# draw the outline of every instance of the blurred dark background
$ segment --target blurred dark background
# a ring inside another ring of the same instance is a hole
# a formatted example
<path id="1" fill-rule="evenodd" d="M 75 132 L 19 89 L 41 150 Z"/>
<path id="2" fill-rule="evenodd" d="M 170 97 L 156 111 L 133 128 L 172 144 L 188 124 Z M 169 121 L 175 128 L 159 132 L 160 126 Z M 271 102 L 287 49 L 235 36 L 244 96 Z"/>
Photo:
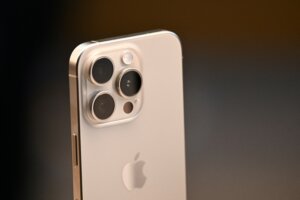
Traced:
<path id="1" fill-rule="evenodd" d="M 2 87 L 2 110 L 7 111 L 3 125 L 2 164 L 6 167 L 2 176 L 8 175 L 8 179 L 2 182 L 12 199 L 47 200 L 72 200 L 71 156 L 68 81 L 68 60 L 73 49 L 81 42 L 160 28 L 172 30 L 180 36 L 183 45 L 187 162 L 188 200 L 225 200 L 255 199 L 274 200 L 300 200 L 300 5 L 299 1 L 234 0 L 228 1 L 202 0 L 196 1 L 126 1 L 98 0 L 91 1 L 65 0 L 63 1 L 10 1 L 2 4 L 1 30 L 2 40 L 1 51 L 5 61 L 1 63 Z"/>

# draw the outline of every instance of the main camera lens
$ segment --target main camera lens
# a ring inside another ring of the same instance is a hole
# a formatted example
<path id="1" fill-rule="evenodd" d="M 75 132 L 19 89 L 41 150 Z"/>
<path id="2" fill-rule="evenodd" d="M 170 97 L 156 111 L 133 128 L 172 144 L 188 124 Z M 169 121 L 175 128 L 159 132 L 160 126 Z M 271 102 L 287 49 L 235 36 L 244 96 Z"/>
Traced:
<path id="1" fill-rule="evenodd" d="M 94 62 L 92 67 L 91 68 L 91 73 L 90 73 L 92 80 L 99 84 L 101 84 L 105 83 L 110 80 L 111 76 L 112 78 L 113 70 L 113 63 L 107 58 L 100 58 Z"/>
<path id="2" fill-rule="evenodd" d="M 119 84 L 119 90 L 121 94 L 130 97 L 136 95 L 140 90 L 142 83 L 142 79 L 140 73 L 135 70 L 128 70 L 120 77 Z"/>
<path id="3" fill-rule="evenodd" d="M 115 107 L 115 103 L 113 97 L 109 94 L 105 93 L 103 94 L 97 95 L 92 104 L 92 111 L 93 113 L 98 119 L 103 120 L 104 120 L 110 117 L 114 111 Z"/>

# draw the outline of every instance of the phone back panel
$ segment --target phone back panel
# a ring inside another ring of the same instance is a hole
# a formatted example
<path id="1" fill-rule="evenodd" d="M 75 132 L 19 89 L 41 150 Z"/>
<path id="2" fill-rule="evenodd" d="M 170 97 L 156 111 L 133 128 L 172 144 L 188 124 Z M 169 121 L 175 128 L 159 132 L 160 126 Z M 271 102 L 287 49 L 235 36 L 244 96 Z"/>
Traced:
<path id="1" fill-rule="evenodd" d="M 81 195 L 83 200 L 158 200 L 186 200 L 185 163 L 184 121 L 183 102 L 182 55 L 180 41 L 174 33 L 167 31 L 159 31 L 116 39 L 89 43 L 80 53 L 76 62 L 78 83 L 78 109 L 79 140 L 81 175 Z M 88 103 L 85 98 L 87 78 L 85 74 L 88 59 L 92 52 L 96 51 L 100 53 L 129 46 L 138 52 L 142 65 L 143 87 L 143 105 L 139 114 L 136 118 L 128 122 L 101 127 L 92 125 L 85 116 Z M 143 162 L 142 171 L 146 178 L 142 188 L 136 188 L 130 191 L 124 186 L 123 173 L 124 167 L 129 163 L 136 164 L 139 160 Z"/>

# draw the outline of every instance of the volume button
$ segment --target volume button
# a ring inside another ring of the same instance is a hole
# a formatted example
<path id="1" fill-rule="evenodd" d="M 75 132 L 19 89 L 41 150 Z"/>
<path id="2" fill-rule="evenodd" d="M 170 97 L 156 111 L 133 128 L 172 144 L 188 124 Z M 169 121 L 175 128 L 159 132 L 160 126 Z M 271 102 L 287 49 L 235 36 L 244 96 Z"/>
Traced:
<path id="1" fill-rule="evenodd" d="M 78 155 L 79 157 L 78 148 L 78 136 L 73 134 L 73 162 L 75 166 L 78 166 Z"/>

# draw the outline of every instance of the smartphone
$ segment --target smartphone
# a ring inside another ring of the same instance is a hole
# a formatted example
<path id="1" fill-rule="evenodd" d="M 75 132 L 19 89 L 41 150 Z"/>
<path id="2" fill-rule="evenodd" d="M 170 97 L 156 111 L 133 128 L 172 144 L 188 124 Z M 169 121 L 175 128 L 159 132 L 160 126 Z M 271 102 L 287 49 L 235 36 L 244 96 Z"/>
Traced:
<path id="1" fill-rule="evenodd" d="M 182 200 L 186 200 L 185 142 L 184 131 L 183 87 L 182 64 L 182 52 L 180 40 L 175 33 L 164 30 L 155 31 L 96 41 L 92 41 L 81 44 L 75 48 L 70 57 L 69 70 L 70 101 L 71 111 L 72 160 L 73 170 L 73 186 L 74 200 Z"/>

